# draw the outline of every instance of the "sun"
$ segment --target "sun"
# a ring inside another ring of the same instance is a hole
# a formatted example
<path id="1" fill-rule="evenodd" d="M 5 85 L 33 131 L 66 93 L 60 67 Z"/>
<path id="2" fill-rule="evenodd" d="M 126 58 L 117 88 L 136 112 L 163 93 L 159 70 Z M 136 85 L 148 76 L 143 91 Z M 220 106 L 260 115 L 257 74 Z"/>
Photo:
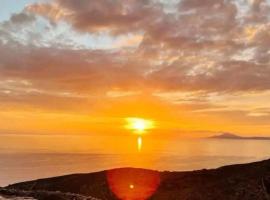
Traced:
<path id="1" fill-rule="evenodd" d="M 154 128 L 154 122 L 151 120 L 141 118 L 129 117 L 131 118 L 126 118 L 127 124 L 126 123 L 126 128 L 134 131 L 137 133 L 142 133 L 147 130 Z"/>

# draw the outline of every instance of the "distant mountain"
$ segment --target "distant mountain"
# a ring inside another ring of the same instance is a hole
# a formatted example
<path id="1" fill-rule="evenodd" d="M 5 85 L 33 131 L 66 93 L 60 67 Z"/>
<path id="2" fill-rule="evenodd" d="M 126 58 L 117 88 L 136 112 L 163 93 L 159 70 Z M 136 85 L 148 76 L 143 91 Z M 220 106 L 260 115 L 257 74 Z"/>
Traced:
<path id="1" fill-rule="evenodd" d="M 244 137 L 240 136 L 230 133 L 221 133 L 221 134 L 209 137 L 211 139 L 231 139 L 246 140 L 270 140 L 270 137 Z"/>
<path id="2" fill-rule="evenodd" d="M 125 168 L 110 170 L 87 174 L 76 174 L 27 182 L 16 184 L 0 189 L 0 196 L 23 196 L 32 197 L 39 200 L 108 200 L 127 199 L 134 200 L 138 199 L 159 200 L 245 200 L 266 200 L 270 199 L 270 160 L 266 160 L 259 162 L 227 166 L 216 169 L 191 171 L 189 172 L 161 172 L 143 169 Z M 139 198 L 141 195 L 151 192 L 152 196 L 148 198 Z M 114 194 L 123 194 L 122 198 L 117 198 Z"/>

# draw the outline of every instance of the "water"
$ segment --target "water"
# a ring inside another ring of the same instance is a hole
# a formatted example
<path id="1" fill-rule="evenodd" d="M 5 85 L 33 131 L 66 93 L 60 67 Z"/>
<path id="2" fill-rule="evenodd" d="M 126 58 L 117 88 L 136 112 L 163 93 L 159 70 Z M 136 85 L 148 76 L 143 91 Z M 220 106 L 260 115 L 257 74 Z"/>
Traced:
<path id="1" fill-rule="evenodd" d="M 179 171 L 192 170 L 206 168 L 214 168 L 225 165 L 250 162 L 266 159 L 270 156 L 270 141 L 258 140 L 228 140 L 206 139 L 195 139 L 191 140 L 171 140 L 159 142 L 155 140 L 151 142 L 144 140 L 141 152 L 109 151 L 98 151 L 93 153 L 89 152 L 67 153 L 33 152 L 18 153 L 4 150 L 0 153 L 0 186 L 4 186 L 10 184 L 22 181 L 31 180 L 39 178 L 50 177 L 74 173 L 85 173 L 119 167 L 140 167 L 160 170 Z"/>

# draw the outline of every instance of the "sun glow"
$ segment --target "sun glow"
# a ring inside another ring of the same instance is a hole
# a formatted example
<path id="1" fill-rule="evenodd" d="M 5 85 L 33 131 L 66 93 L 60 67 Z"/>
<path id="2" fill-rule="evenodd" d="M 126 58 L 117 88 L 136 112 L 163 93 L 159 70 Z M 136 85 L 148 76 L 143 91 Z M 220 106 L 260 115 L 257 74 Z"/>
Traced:
<path id="1" fill-rule="evenodd" d="M 127 123 L 126 128 L 134 131 L 139 134 L 143 133 L 146 129 L 147 130 L 154 128 L 154 122 L 151 120 L 144 119 L 140 118 L 126 118 Z"/>

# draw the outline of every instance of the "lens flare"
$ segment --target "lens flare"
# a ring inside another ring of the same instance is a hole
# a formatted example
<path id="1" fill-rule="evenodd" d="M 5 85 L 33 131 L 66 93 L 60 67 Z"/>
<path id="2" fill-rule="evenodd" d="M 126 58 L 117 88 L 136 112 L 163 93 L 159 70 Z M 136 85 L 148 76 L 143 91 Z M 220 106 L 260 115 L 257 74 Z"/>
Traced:
<path id="1" fill-rule="evenodd" d="M 120 169 L 116 169 L 107 171 L 107 180 L 110 190 L 116 195 L 118 199 L 123 200 L 145 200 L 152 196 L 154 194 L 158 187 L 160 183 L 160 177 L 159 172 L 150 170 L 137 169 L 131 168 L 124 168 Z"/>

